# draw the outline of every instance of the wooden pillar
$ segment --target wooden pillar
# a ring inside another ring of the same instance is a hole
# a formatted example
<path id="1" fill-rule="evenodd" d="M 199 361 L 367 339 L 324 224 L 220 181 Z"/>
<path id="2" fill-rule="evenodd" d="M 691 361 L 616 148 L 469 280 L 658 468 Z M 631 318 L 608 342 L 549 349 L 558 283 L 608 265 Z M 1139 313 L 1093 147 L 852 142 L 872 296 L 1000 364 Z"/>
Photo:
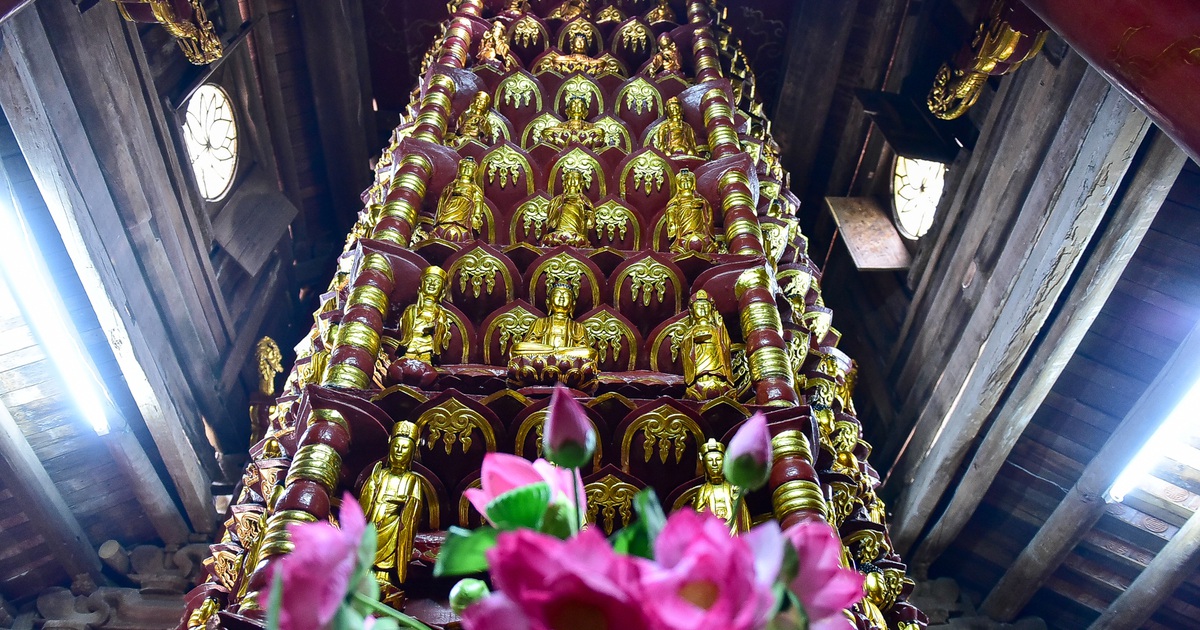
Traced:
<path id="1" fill-rule="evenodd" d="M 1106 504 L 1103 497 L 1112 484 L 1200 375 L 1200 324 L 1197 324 L 1121 422 L 1101 449 L 1085 468 L 1079 479 L 980 606 L 980 611 L 1000 622 L 1015 619 L 1031 598 L 1102 515 Z"/>
<path id="2" fill-rule="evenodd" d="M 908 561 L 921 572 L 936 560 L 960 533 L 976 510 L 1015 444 L 1065 367 L 1108 298 L 1161 206 L 1187 157 L 1167 136 L 1153 130 L 1147 140 L 1142 159 L 1120 193 L 1120 203 L 1110 212 L 1111 218 L 1096 238 L 1086 261 L 1024 371 L 995 416 L 995 420 L 952 494 L 949 504 Z"/>
<path id="3" fill-rule="evenodd" d="M 992 273 L 926 404 L 922 407 L 908 445 L 891 476 L 902 483 L 891 536 L 898 553 L 904 554 L 915 543 L 976 437 L 1040 331 L 1097 227 L 1102 221 L 1122 179 L 1150 125 L 1148 119 L 1096 72 L 1087 72 L 1045 158 L 1041 176 L 1034 181 Z"/>

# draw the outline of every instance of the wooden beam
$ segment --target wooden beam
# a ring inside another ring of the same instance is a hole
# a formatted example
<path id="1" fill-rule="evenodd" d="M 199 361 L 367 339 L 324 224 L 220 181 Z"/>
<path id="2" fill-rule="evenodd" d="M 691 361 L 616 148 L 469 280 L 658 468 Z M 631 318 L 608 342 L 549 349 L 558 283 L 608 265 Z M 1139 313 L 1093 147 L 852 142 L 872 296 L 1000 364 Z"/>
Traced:
<path id="1" fill-rule="evenodd" d="M 1088 630 L 1123 630 L 1129 628 L 1141 627 L 1173 594 L 1176 589 L 1200 566 L 1200 511 L 1193 514 L 1137 577 L 1090 626 Z"/>
<path id="2" fill-rule="evenodd" d="M 210 532 L 215 522 L 209 477 L 199 459 L 197 449 L 207 448 L 187 377 L 178 363 L 170 335 L 158 314 L 154 292 L 139 272 L 140 264 L 108 186 L 109 176 L 95 155 L 86 126 L 78 114 L 37 11 L 24 11 L 0 26 L 5 45 L 0 50 L 0 101 L 89 298 L 131 392 L 169 472 L 195 531 Z M 188 427 L 198 439 L 189 438 Z"/>
<path id="3" fill-rule="evenodd" d="M 101 566 L 95 549 L 7 408 L 0 403 L 0 468 L 7 468 L 4 477 L 11 492 L 20 498 L 20 503 L 61 566 L 73 577 L 85 574 L 101 580 Z"/>
<path id="4" fill-rule="evenodd" d="M 833 99 L 858 2 L 854 0 L 831 2 L 824 0 L 799 0 L 792 8 L 784 69 L 779 96 L 774 111 L 773 135 L 783 151 L 782 162 L 791 174 L 791 189 L 803 199 L 806 195 L 809 179 L 814 166 L 828 115 Z M 796 103 L 804 103 L 804 115 L 781 115 L 793 109 Z"/>
<path id="5" fill-rule="evenodd" d="M 190 530 L 159 475 L 138 440 L 130 431 L 123 419 L 110 415 L 110 431 L 101 437 L 113 459 L 124 475 L 139 504 L 162 541 L 169 546 L 186 544 L 189 540 Z"/>
<path id="6" fill-rule="evenodd" d="M 1050 147 L 1044 164 L 1069 165 L 1059 178 L 1051 169 L 1031 187 L 988 282 L 926 405 L 922 409 L 908 447 L 893 475 L 903 481 L 891 532 L 897 552 L 903 554 L 914 544 L 985 422 L 1037 336 L 1097 227 L 1101 222 L 1150 124 L 1146 116 L 1095 72 L 1089 71 L 1081 82 L 1075 100 Z"/>
<path id="7" fill-rule="evenodd" d="M 1010 621 L 1017 616 L 1037 591 L 1102 515 L 1106 504 L 1104 496 L 1113 483 L 1200 375 L 1200 323 L 1197 323 L 1116 429 L 1045 523 L 985 599 L 980 609 L 986 615 L 1000 621 Z"/>
<path id="8" fill-rule="evenodd" d="M 1147 139 L 1142 159 L 1120 193 L 1120 197 L 1101 233 L 1094 238 L 1085 262 L 1033 354 L 1016 384 L 995 415 L 996 419 L 954 490 L 949 504 L 909 561 L 919 576 L 950 545 L 973 515 L 1012 449 L 1096 318 L 1156 215 L 1186 160 L 1186 155 L 1165 135 L 1155 129 Z M 932 510 L 924 510 L 919 514 L 911 514 L 915 527 L 923 528 Z"/>

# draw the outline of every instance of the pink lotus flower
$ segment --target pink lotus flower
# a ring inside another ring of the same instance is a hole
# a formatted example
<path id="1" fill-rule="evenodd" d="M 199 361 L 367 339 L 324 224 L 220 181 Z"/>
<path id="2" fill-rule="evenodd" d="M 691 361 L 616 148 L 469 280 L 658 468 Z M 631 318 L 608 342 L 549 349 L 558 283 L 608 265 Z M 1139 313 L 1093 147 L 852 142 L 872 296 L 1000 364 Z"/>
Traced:
<path id="1" fill-rule="evenodd" d="M 775 598 L 772 589 L 780 570 L 784 540 L 776 524 L 763 525 L 742 537 L 730 537 L 729 526 L 721 519 L 708 513 L 680 510 L 671 515 L 655 543 L 655 558 L 659 566 L 643 579 L 646 602 L 652 602 L 651 611 L 656 620 L 655 627 L 671 630 L 695 630 L 699 628 L 720 628 L 728 630 L 754 630 L 764 627 L 775 608 Z"/>
<path id="2" fill-rule="evenodd" d="M 493 594 L 464 613 L 464 627 L 468 630 L 510 630 L 527 627 L 533 630 L 650 630 L 652 626 L 644 611 L 638 583 L 647 561 L 616 554 L 602 535 L 593 528 L 565 541 L 528 530 L 518 530 L 500 534 L 496 546 L 488 552 L 491 578 L 501 594 Z"/>
<path id="3" fill-rule="evenodd" d="M 289 525 L 288 530 L 295 547 L 294 551 L 272 564 L 267 583 L 273 583 L 276 574 L 280 575 L 282 583 L 282 602 L 280 614 L 280 630 L 312 630 L 326 627 L 332 620 L 346 597 L 366 525 L 365 517 L 359 505 L 350 493 L 345 493 L 340 513 L 340 529 L 324 522 L 308 523 Z M 269 605 L 269 590 L 260 594 L 260 604 L 266 609 Z"/>
<path id="4" fill-rule="evenodd" d="M 856 571 L 844 568 L 840 564 L 842 545 L 835 531 L 828 524 L 816 522 L 803 522 L 789 528 L 783 533 L 792 543 L 798 555 L 798 574 L 789 587 L 800 599 L 808 616 L 811 630 L 823 630 L 844 629 L 852 627 L 842 612 L 862 598 L 864 577 Z"/>
<path id="5" fill-rule="evenodd" d="M 725 475 L 729 482 L 748 491 L 762 487 L 768 480 L 772 463 L 772 450 L 771 437 L 765 417 L 761 412 L 756 412 L 750 419 L 743 423 L 730 441 L 725 460 Z"/>
<path id="6" fill-rule="evenodd" d="M 549 483 L 551 492 L 550 502 L 562 501 L 568 504 L 573 504 L 573 482 L 582 504 L 585 496 L 581 479 L 576 471 L 556 467 L 548 461 L 540 459 L 532 463 L 518 456 L 501 453 L 490 453 L 485 456 L 481 469 L 481 488 L 472 488 L 465 491 L 466 497 L 479 512 L 486 517 L 486 506 L 498 496 L 514 489 L 541 482 Z M 585 504 L 580 510 L 586 510 Z"/>
<path id="7" fill-rule="evenodd" d="M 547 459 L 554 463 L 567 468 L 579 468 L 591 459 L 596 447 L 596 435 L 584 409 L 570 394 L 567 388 L 557 383 L 552 394 L 543 433 L 543 448 Z"/>

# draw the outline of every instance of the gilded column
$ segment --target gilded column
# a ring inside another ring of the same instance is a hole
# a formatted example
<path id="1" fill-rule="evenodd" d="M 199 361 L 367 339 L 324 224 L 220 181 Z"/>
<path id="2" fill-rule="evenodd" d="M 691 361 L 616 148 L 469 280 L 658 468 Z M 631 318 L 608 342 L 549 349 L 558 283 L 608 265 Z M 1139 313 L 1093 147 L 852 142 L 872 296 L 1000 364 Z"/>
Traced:
<path id="1" fill-rule="evenodd" d="M 782 334 L 782 322 L 770 288 L 772 281 L 766 267 L 757 267 L 742 273 L 735 285 L 735 291 L 739 304 L 740 320 L 752 384 L 754 385 L 757 404 L 773 406 L 793 406 L 799 404 L 799 399 L 793 387 L 793 375 Z"/>
<path id="2" fill-rule="evenodd" d="M 780 432 L 772 437 L 773 461 L 769 483 L 771 489 L 774 515 L 784 529 L 799 522 L 811 520 L 828 521 L 826 501 L 813 465 L 814 461 L 808 437 L 802 431 L 790 429 Z"/>
<path id="3" fill-rule="evenodd" d="M 689 22 L 696 27 L 693 33 L 693 51 L 696 83 L 703 83 L 717 80 L 722 77 L 720 63 L 717 50 L 716 41 L 709 26 L 712 20 L 712 12 L 706 3 L 694 1 L 688 4 L 688 16 Z"/>

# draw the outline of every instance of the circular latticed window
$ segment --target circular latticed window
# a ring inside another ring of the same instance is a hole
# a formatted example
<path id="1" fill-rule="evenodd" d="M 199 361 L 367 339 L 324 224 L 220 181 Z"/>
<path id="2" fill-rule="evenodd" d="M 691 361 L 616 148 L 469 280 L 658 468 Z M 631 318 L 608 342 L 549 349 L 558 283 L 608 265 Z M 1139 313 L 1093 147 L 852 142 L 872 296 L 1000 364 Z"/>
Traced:
<path id="1" fill-rule="evenodd" d="M 220 201 L 229 191 L 236 172 L 238 157 L 238 131 L 230 98 L 220 86 L 211 83 L 200 86 L 188 101 L 183 128 L 184 141 L 200 194 L 208 201 Z"/>
<path id="2" fill-rule="evenodd" d="M 894 217 L 900 233 L 906 238 L 915 240 L 923 236 L 932 225 L 939 202 L 943 192 L 946 167 L 942 163 L 897 156 L 893 165 L 892 182 L 892 201 Z"/>

